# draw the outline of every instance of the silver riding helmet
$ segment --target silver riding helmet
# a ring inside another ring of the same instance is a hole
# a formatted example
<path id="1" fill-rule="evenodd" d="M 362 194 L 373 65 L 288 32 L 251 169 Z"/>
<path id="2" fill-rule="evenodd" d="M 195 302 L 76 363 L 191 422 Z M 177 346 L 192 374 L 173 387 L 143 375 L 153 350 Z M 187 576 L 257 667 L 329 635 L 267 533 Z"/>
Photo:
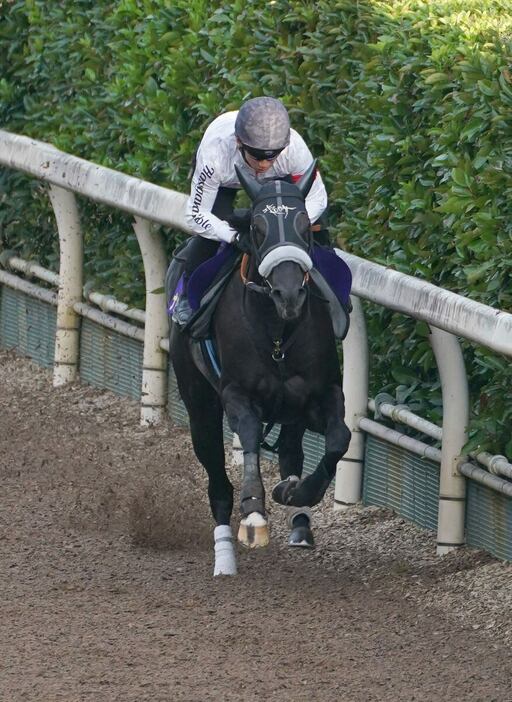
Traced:
<path id="1" fill-rule="evenodd" d="M 235 134 L 244 145 L 259 150 L 283 150 L 290 142 L 290 124 L 287 110 L 279 100 L 271 97 L 257 97 L 244 102 L 238 113 L 235 124 Z"/>

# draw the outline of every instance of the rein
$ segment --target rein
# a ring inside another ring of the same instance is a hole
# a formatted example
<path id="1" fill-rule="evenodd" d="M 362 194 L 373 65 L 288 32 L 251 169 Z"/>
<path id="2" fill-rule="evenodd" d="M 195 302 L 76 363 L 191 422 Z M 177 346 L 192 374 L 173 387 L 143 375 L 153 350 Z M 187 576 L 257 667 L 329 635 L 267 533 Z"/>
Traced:
<path id="1" fill-rule="evenodd" d="M 248 270 L 250 259 L 249 254 L 244 253 L 242 259 L 240 267 L 240 276 L 243 283 L 246 288 L 255 292 L 266 295 L 270 295 L 271 288 L 266 280 L 268 288 L 260 285 L 259 285 L 248 279 Z"/>

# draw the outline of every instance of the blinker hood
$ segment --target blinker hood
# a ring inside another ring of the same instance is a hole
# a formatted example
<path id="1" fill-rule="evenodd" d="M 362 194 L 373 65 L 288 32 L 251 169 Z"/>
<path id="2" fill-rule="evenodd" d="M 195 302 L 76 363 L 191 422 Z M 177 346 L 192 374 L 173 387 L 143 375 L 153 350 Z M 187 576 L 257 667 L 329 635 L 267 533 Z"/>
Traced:
<path id="1" fill-rule="evenodd" d="M 314 162 L 296 185 L 282 180 L 271 180 L 261 185 L 254 179 L 246 176 L 237 168 L 239 179 L 252 201 L 251 224 L 251 243 L 258 262 L 258 271 L 263 277 L 267 277 L 276 265 L 284 261 L 291 261 L 299 264 L 304 272 L 309 271 L 313 266 L 310 253 L 312 243 L 310 225 L 304 201 L 316 174 L 316 163 Z"/>

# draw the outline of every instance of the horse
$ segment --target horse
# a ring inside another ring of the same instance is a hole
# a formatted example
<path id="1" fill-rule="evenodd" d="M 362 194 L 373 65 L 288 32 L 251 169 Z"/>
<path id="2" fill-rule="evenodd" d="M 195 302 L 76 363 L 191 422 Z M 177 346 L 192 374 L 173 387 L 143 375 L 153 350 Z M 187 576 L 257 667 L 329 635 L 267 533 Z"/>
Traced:
<path id="1" fill-rule="evenodd" d="M 247 547 L 265 546 L 270 542 L 265 504 L 265 491 L 260 472 L 260 452 L 264 423 L 281 424 L 277 448 L 281 481 L 273 488 L 272 497 L 276 502 L 293 508 L 297 517 L 292 523 L 291 545 L 313 546 L 308 509 L 320 503 L 335 474 L 336 464 L 349 448 L 350 432 L 345 423 L 341 373 L 329 308 L 324 297 L 312 288 L 310 277 L 313 237 L 304 201 L 315 177 L 316 167 L 314 163 L 296 184 L 275 180 L 261 184 L 238 170 L 238 176 L 251 201 L 249 242 L 250 257 L 244 256 L 242 268 L 233 272 L 219 299 L 211 321 L 220 369 L 216 382 L 206 373 L 197 353 L 197 343 L 175 323 L 170 322 L 170 356 L 180 394 L 188 412 L 194 453 L 207 472 L 209 504 L 216 526 L 214 532 L 216 557 L 214 575 L 231 575 L 237 572 L 230 524 L 233 507 L 233 487 L 226 473 L 223 437 L 223 417 L 224 413 L 231 429 L 238 436 L 243 450 L 243 468 L 240 495 L 241 522 L 237 539 Z M 315 470 L 304 478 L 302 440 L 306 429 L 325 435 L 325 451 Z"/>

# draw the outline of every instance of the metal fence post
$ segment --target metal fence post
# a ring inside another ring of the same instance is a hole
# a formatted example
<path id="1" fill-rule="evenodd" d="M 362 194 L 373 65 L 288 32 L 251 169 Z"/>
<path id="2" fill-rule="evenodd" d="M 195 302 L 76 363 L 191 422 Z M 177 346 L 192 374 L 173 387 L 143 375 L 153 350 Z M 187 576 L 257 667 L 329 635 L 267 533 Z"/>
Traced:
<path id="1" fill-rule="evenodd" d="M 347 453 L 338 463 L 336 475 L 334 505 L 335 509 L 342 509 L 348 505 L 356 503 L 361 500 L 364 451 L 364 434 L 359 427 L 359 420 L 367 414 L 368 394 L 368 345 L 365 318 L 361 302 L 357 297 L 351 296 L 353 306 L 349 331 L 343 343 L 343 389 L 345 397 L 345 422 L 352 433 L 352 437 Z"/>
<path id="2" fill-rule="evenodd" d="M 83 242 L 76 199 L 73 193 L 52 184 L 49 188 L 49 195 L 57 222 L 60 250 L 60 263 L 55 347 L 53 384 L 57 387 L 75 380 L 78 374 L 80 317 L 72 307 L 82 300 L 83 276 Z"/>
<path id="3" fill-rule="evenodd" d="M 439 503 L 437 542 L 437 554 L 442 555 L 465 543 L 465 512 L 466 490 L 465 478 L 459 471 L 458 467 L 461 460 L 462 449 L 467 440 L 467 427 L 469 419 L 469 404 L 468 387 L 464 361 L 460 345 L 456 337 L 432 326 L 430 332 L 430 339 L 438 367 L 442 388 L 443 415 Z"/>
<path id="4" fill-rule="evenodd" d="M 159 344 L 168 334 L 168 324 L 164 285 L 166 269 L 166 257 L 161 234 L 148 220 L 136 216 L 133 226 L 140 248 L 144 264 L 146 295 L 146 309 L 141 398 L 141 425 L 159 424 L 166 416 L 167 394 L 167 355 Z"/>

